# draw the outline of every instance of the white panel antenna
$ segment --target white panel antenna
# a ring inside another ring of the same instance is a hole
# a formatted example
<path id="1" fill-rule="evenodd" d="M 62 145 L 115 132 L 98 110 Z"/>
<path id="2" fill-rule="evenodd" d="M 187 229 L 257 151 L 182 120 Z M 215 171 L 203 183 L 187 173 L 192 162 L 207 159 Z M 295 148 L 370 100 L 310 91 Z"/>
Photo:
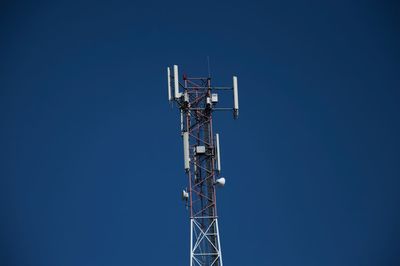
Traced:
<path id="1" fill-rule="evenodd" d="M 219 173 L 221 171 L 221 167 L 220 154 L 220 148 L 219 139 L 219 135 L 217 132 L 216 137 L 216 148 L 217 164 L 216 169 Z"/>
<path id="2" fill-rule="evenodd" d="M 167 67 L 167 74 L 168 90 L 168 100 L 170 101 L 172 100 L 171 85 L 171 78 L 170 71 L 170 67 Z"/>
<path id="3" fill-rule="evenodd" d="M 181 93 L 179 91 L 179 79 L 178 66 L 176 65 L 174 65 L 174 93 L 175 99 L 177 99 L 181 97 Z"/>
<path id="4" fill-rule="evenodd" d="M 183 112 L 184 111 L 180 110 L 180 128 L 182 133 L 183 131 L 184 122 L 183 117 Z"/>
<path id="5" fill-rule="evenodd" d="M 190 163 L 189 152 L 189 133 L 187 132 L 183 132 L 183 137 L 184 155 L 184 167 L 187 172 L 190 168 L 189 161 Z"/>
<path id="6" fill-rule="evenodd" d="M 235 76 L 233 76 L 233 89 L 234 105 L 234 118 L 236 119 L 238 117 L 239 113 L 239 109 L 238 92 L 238 88 L 237 77 Z"/>

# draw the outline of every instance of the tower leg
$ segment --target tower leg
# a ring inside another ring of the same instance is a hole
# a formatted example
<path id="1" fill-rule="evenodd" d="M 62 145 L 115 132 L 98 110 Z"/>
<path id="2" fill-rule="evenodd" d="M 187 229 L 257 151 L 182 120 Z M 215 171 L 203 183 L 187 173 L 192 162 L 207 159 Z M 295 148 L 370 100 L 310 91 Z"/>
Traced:
<path id="1" fill-rule="evenodd" d="M 193 220 L 191 217 L 190 222 L 190 266 L 193 266 Z"/>
<path id="2" fill-rule="evenodd" d="M 218 242 L 219 259 L 219 265 L 222 266 L 223 266 L 222 255 L 221 246 L 219 232 L 218 220 L 216 218 L 215 220 L 216 226 L 216 230 Z"/>

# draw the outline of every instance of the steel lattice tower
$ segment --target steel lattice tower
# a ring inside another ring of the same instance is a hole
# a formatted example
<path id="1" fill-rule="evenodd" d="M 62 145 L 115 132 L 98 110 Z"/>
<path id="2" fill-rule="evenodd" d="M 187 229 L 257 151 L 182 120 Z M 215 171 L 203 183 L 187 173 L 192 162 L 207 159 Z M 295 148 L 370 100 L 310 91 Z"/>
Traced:
<path id="1" fill-rule="evenodd" d="M 184 74 L 181 82 L 179 81 L 178 68 L 175 64 L 172 75 L 169 67 L 167 68 L 168 76 L 168 95 L 170 101 L 175 101 L 180 110 L 181 118 L 181 134 L 183 139 L 184 153 L 184 166 L 188 181 L 188 189 L 183 190 L 182 196 L 190 210 L 190 265 L 223 266 L 219 233 L 216 200 L 216 187 L 225 185 L 225 178 L 220 176 L 221 168 L 219 142 L 219 134 L 213 135 L 212 120 L 213 111 L 224 110 L 233 110 L 234 118 L 238 117 L 238 105 L 237 78 L 233 76 L 233 87 L 212 87 L 210 77 L 188 77 Z M 218 98 L 217 90 L 228 90 L 233 91 L 234 108 L 217 108 Z M 174 93 L 171 92 L 174 87 Z"/>

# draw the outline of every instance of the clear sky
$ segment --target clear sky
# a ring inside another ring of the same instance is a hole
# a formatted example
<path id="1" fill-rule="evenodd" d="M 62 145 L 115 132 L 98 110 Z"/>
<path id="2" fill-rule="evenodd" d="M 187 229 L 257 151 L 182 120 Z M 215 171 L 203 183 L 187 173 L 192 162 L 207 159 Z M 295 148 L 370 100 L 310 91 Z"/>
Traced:
<path id="1" fill-rule="evenodd" d="M 239 76 L 240 118 L 234 122 L 230 113 L 218 113 L 214 119 L 214 127 L 221 137 L 222 169 L 228 184 L 217 194 L 223 257 L 226 266 L 389 266 L 400 265 L 400 124 L 400 9 L 396 1 L 180 1 L 68 1 L 1 2 L 0 8 L 0 266 L 68 266 L 189 265 L 189 220 L 179 194 L 186 184 L 177 110 L 170 107 L 167 101 L 166 66 L 176 64 L 189 75 L 207 75 L 206 56 L 210 56 L 212 77 L 215 85 L 230 85 L 234 74 Z"/>

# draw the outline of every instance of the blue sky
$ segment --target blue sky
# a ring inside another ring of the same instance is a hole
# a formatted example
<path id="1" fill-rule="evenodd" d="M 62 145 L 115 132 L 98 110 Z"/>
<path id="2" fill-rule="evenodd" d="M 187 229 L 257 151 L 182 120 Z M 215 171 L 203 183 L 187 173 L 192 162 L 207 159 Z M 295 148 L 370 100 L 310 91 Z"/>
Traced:
<path id="1" fill-rule="evenodd" d="M 239 76 L 240 118 L 234 122 L 230 113 L 217 113 L 214 119 L 214 129 L 221 134 L 222 168 L 228 184 L 218 193 L 218 208 L 224 265 L 318 266 L 400 265 L 399 123 L 400 69 L 399 5 L 393 1 L 339 1 L 181 1 L 54 1 L 7 3 L 0 4 L 0 254 L 0 265 L 65 266 L 188 265 L 189 231 L 188 214 L 180 199 L 180 190 L 186 186 L 177 111 L 167 103 L 166 66 L 178 63 L 182 72 L 192 75 L 206 75 L 209 55 L 214 84 L 229 85 L 234 74 Z"/>

